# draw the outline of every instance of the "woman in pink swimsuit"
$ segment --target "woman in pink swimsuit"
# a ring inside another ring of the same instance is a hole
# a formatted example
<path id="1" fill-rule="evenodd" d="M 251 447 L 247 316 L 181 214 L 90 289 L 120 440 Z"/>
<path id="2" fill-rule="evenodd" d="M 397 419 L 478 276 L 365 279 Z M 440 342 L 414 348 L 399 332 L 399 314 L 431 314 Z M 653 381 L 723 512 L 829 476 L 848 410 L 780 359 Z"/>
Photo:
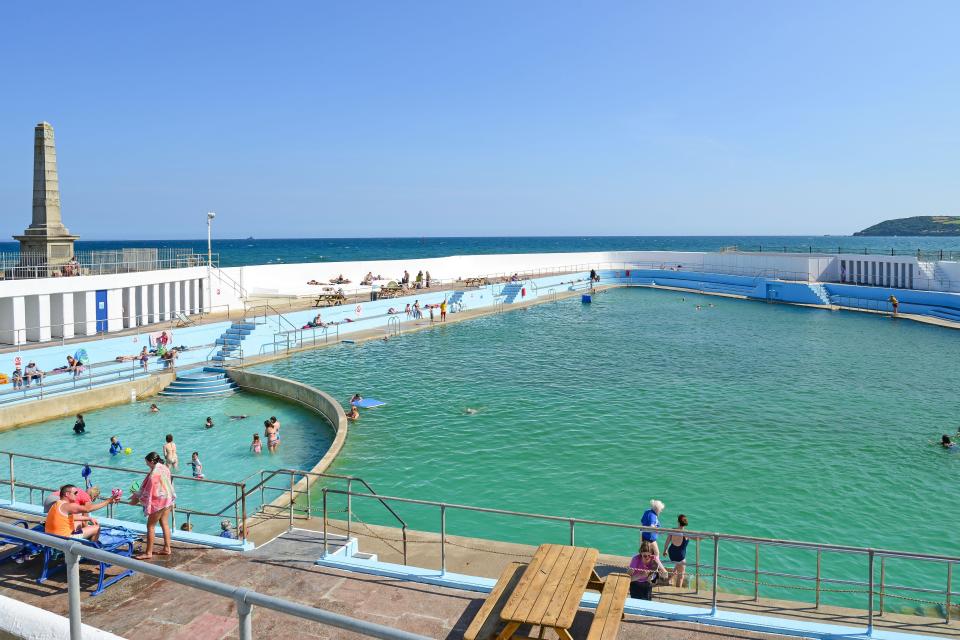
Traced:
<path id="1" fill-rule="evenodd" d="M 157 452 L 151 452 L 144 458 L 150 470 L 142 482 L 139 491 L 133 494 L 131 498 L 131 504 L 138 504 L 142 506 L 147 520 L 146 531 L 147 529 L 146 545 L 143 553 L 134 558 L 144 560 L 152 558 L 156 526 L 159 522 L 162 531 L 164 546 L 156 555 L 170 555 L 172 551 L 169 518 L 176 499 L 170 472 Z"/>

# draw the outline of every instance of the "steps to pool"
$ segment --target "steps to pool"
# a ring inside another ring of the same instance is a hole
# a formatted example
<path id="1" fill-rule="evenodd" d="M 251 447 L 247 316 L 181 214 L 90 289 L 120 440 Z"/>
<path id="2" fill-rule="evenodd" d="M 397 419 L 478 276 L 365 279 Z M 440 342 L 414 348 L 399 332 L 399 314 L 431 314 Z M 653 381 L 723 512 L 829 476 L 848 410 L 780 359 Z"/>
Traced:
<path id="1" fill-rule="evenodd" d="M 242 343 L 246 337 L 252 333 L 256 328 L 255 323 L 244 320 L 235 322 L 218 338 L 214 342 L 220 347 L 210 359 L 213 361 L 224 362 L 229 359 L 239 357 L 242 352 Z"/>
<path id="2" fill-rule="evenodd" d="M 194 370 L 181 374 L 159 394 L 166 396 L 189 397 L 199 397 L 232 393 L 239 388 L 226 374 L 226 370 L 218 367 L 205 367 L 201 370 Z"/>

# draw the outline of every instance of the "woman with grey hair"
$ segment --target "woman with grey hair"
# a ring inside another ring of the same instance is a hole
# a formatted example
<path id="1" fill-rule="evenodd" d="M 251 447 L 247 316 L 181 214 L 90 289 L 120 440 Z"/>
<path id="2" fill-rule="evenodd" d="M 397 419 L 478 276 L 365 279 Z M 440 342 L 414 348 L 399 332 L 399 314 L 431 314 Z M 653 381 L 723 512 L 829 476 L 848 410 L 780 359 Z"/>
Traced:
<path id="1" fill-rule="evenodd" d="M 650 500 L 650 508 L 642 514 L 641 525 L 655 528 L 660 526 L 659 515 L 665 508 L 664 503 L 656 499 Z M 641 541 L 647 541 L 653 544 L 654 555 L 659 558 L 660 552 L 657 542 L 658 535 L 656 531 L 650 531 L 644 530 L 641 534 Z"/>

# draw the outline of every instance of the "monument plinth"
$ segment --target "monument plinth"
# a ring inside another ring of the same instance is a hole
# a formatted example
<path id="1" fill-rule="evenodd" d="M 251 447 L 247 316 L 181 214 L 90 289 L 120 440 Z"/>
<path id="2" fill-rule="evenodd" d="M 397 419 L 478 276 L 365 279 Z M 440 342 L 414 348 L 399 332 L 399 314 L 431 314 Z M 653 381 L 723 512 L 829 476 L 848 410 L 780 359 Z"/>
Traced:
<path id="1" fill-rule="evenodd" d="M 53 126 L 46 122 L 40 122 L 35 128 L 32 224 L 25 230 L 23 235 L 13 236 L 19 242 L 22 257 L 35 264 L 40 261 L 44 264 L 58 265 L 68 262 L 73 256 L 74 241 L 79 237 L 71 234 L 63 224 L 61 215 L 60 196 Z"/>

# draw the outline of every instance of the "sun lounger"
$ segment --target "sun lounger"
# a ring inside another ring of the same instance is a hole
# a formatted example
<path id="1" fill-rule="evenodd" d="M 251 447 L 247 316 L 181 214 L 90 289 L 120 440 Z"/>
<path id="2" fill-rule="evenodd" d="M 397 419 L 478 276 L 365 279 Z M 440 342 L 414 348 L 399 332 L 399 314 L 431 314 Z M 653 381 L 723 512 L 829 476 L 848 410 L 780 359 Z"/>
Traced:
<path id="1" fill-rule="evenodd" d="M 182 312 L 177 312 L 174 314 L 176 322 L 176 327 L 183 327 L 190 326 L 196 324 L 193 320 L 188 317 Z"/>
<path id="2" fill-rule="evenodd" d="M 137 535 L 125 529 L 119 528 L 105 528 L 101 530 L 100 538 L 98 542 L 71 538 L 69 540 L 129 558 L 133 555 L 134 545 Z M 37 584 L 42 584 L 52 575 L 62 570 L 66 567 L 65 563 L 54 566 L 58 559 L 63 557 L 61 551 L 48 547 L 42 547 L 43 559 L 43 564 L 40 577 L 36 580 Z M 134 574 L 133 570 L 127 569 L 117 575 L 107 578 L 105 571 L 114 565 L 104 562 L 98 562 L 99 568 L 98 584 L 90 596 L 96 596 L 100 594 L 106 589 L 120 580 Z M 43 532 L 43 523 L 33 529 Z"/>

